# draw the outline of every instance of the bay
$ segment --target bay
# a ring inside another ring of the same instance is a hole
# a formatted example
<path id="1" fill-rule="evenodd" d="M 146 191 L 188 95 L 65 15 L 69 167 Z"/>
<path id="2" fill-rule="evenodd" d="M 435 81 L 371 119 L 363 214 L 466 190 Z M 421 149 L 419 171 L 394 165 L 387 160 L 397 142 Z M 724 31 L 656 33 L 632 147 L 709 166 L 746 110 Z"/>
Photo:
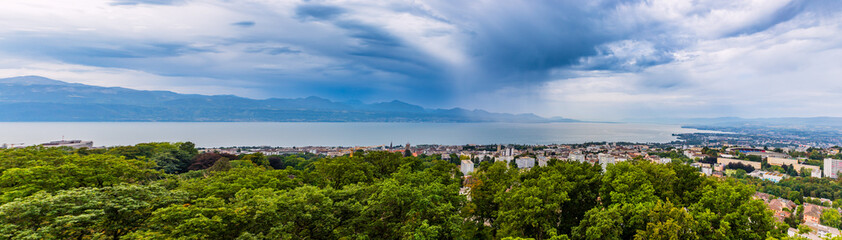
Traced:
<path id="1" fill-rule="evenodd" d="M 673 125 L 618 123 L 400 123 L 340 122 L 336 123 L 320 122 L 1 122 L 0 127 L 0 143 L 33 145 L 61 139 L 93 140 L 95 146 L 131 145 L 146 142 L 167 142 L 190 141 L 201 147 L 254 146 L 366 146 L 386 144 L 402 145 L 408 143 L 415 145 L 420 144 L 460 145 L 467 144 L 565 144 L 603 141 L 612 142 L 668 142 L 676 140 L 675 133 L 707 132 Z"/>

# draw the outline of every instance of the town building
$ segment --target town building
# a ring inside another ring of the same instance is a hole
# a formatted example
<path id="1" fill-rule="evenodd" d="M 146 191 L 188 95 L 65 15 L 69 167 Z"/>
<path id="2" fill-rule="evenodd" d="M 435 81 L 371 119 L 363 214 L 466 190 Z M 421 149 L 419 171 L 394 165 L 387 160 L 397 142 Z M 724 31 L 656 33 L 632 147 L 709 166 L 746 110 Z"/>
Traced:
<path id="1" fill-rule="evenodd" d="M 795 209 L 798 206 L 792 201 L 780 198 L 776 198 L 767 202 L 767 206 L 774 211 L 774 216 L 778 221 L 783 222 L 787 218 L 788 218 L 792 215 L 791 211 Z"/>
<path id="2" fill-rule="evenodd" d="M 782 180 L 787 177 L 786 175 L 781 173 L 775 172 L 767 172 L 763 171 L 761 177 L 759 178 L 766 180 L 771 181 L 776 183 Z"/>
<path id="3" fill-rule="evenodd" d="M 797 165 L 792 165 L 795 169 L 796 171 L 800 173 L 803 171 L 807 171 L 809 172 L 811 177 L 816 177 L 818 178 L 822 176 L 822 171 L 820 167 L 818 166 L 809 165 L 801 164 L 795 164 Z"/>
<path id="4" fill-rule="evenodd" d="M 788 165 L 795 165 L 799 164 L 798 160 L 794 159 L 787 158 L 773 157 L 768 157 L 767 159 L 767 163 L 771 165 L 777 166 Z"/>
<path id="5" fill-rule="evenodd" d="M 756 170 L 748 174 L 749 176 L 762 179 L 765 180 L 771 181 L 776 183 L 782 180 L 783 179 L 789 177 L 786 175 L 781 173 L 775 172 L 771 172 L 759 170 Z"/>
<path id="6" fill-rule="evenodd" d="M 539 166 L 544 167 L 548 165 L 549 158 L 546 156 L 544 156 L 540 155 L 542 156 L 537 156 L 538 167 Z"/>
<path id="7" fill-rule="evenodd" d="M 703 166 L 701 167 L 701 171 L 704 175 L 708 176 L 711 176 L 713 173 L 713 169 L 709 166 Z"/>
<path id="8" fill-rule="evenodd" d="M 498 157 L 495 162 L 504 162 L 508 164 L 510 162 L 515 158 L 511 156 L 500 156 L 502 157 Z"/>
<path id="9" fill-rule="evenodd" d="M 474 163 L 470 160 L 462 160 L 461 162 L 460 169 L 464 176 L 472 175 L 471 174 L 473 171 L 474 173 Z"/>
<path id="10" fill-rule="evenodd" d="M 829 177 L 834 179 L 838 178 L 838 174 L 842 169 L 842 160 L 827 158 L 826 157 L 823 161 L 824 169 L 824 177 Z"/>
<path id="11" fill-rule="evenodd" d="M 526 169 L 531 168 L 535 166 L 535 159 L 530 157 L 522 157 L 515 159 L 515 161 L 518 168 L 522 169 Z"/>
<path id="12" fill-rule="evenodd" d="M 603 153 L 599 153 L 598 156 L 598 161 L 600 165 L 601 165 L 603 170 L 606 170 L 608 165 L 609 164 L 613 164 L 615 163 L 615 159 L 612 155 Z"/>
<path id="13" fill-rule="evenodd" d="M 748 161 L 735 159 L 725 158 L 720 158 L 717 158 L 717 163 L 722 164 L 727 166 L 728 164 L 733 163 L 739 163 L 750 166 L 754 167 L 756 169 L 761 169 L 761 163 L 759 162 Z"/>
<path id="14" fill-rule="evenodd" d="M 805 234 L 799 234 L 798 229 L 792 228 L 788 229 L 787 233 L 790 237 L 799 236 L 811 240 L 821 240 L 833 238 L 842 235 L 839 230 L 839 229 L 819 224 L 819 223 L 808 222 L 803 224 L 808 227 L 811 231 Z M 827 237 L 830 236 L 830 238 Z"/>
<path id="15" fill-rule="evenodd" d="M 808 203 L 804 203 L 803 206 L 803 221 L 806 223 L 812 223 L 819 224 L 821 215 L 825 208 L 825 207 L 813 204 Z"/>
<path id="16" fill-rule="evenodd" d="M 92 148 L 93 146 L 93 142 L 91 141 L 73 140 L 61 140 L 59 141 L 53 141 L 46 143 L 41 144 L 42 146 L 47 147 L 61 147 L 82 148 Z"/>
<path id="17" fill-rule="evenodd" d="M 585 154 L 581 153 L 571 153 L 568 158 L 569 160 L 573 161 L 582 162 L 580 163 L 586 162 L 586 158 Z"/>

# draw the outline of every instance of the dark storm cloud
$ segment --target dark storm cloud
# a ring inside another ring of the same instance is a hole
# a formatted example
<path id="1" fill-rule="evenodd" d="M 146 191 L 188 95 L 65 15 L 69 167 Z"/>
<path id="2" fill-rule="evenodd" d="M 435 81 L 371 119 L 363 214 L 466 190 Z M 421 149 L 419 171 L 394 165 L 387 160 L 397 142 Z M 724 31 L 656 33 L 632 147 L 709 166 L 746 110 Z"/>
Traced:
<path id="1" fill-rule="evenodd" d="M 497 88 L 512 85 L 539 84 L 551 79 L 550 72 L 555 69 L 575 67 L 593 69 L 614 69 L 612 61 L 623 61 L 622 59 L 604 60 L 599 64 L 580 66 L 582 59 L 598 55 L 605 52 L 603 45 L 615 41 L 626 39 L 647 25 L 613 21 L 624 20 L 615 16 L 613 10 L 620 5 L 635 1 L 595 1 L 588 4 L 580 2 L 560 1 L 501 1 L 491 3 L 481 7 L 472 7 L 470 3 L 462 3 L 445 10 L 451 21 L 465 29 L 470 54 L 481 67 L 483 82 L 480 86 L 484 88 Z M 661 58 L 638 63 L 639 67 L 669 62 L 667 58 Z M 440 5 L 450 5 L 449 1 Z M 473 11 L 464 12 L 465 8 Z"/>
<path id="2" fill-rule="evenodd" d="M 342 18 L 343 15 L 349 14 L 346 9 L 336 6 L 330 6 L 318 4 L 303 4 L 295 8 L 296 17 L 303 22 L 316 21 L 329 24 L 341 30 L 346 38 L 336 41 L 337 45 L 344 46 L 339 50 L 322 50 L 322 53 L 335 58 L 351 60 L 354 64 L 345 65 L 343 70 L 365 74 L 357 77 L 349 77 L 358 85 L 368 87 L 373 86 L 365 81 L 366 75 L 374 73 L 366 69 L 374 69 L 398 75 L 412 81 L 404 83 L 418 90 L 431 93 L 442 92 L 442 85 L 446 80 L 442 74 L 444 66 L 437 63 L 429 55 L 409 44 L 404 40 L 379 26 L 352 19 Z"/>
<path id="3" fill-rule="evenodd" d="M 100 29 L 83 15 L 77 24 L 39 26 L 37 19 L 3 26 L 35 25 L 28 29 L 0 31 L 0 51 L 22 57 L 50 60 L 87 66 L 126 69 L 159 75 L 218 79 L 236 85 L 257 86 L 268 95 L 283 97 L 291 93 L 342 99 L 358 98 L 383 100 L 395 98 L 423 103 L 446 105 L 454 99 L 511 88 L 540 88 L 551 82 L 575 78 L 589 72 L 604 74 L 635 74 L 640 78 L 628 89 L 669 90 L 691 86 L 687 79 L 694 75 L 671 72 L 648 73 L 650 69 L 679 62 L 678 53 L 699 43 L 769 32 L 806 15 L 815 15 L 818 22 L 839 13 L 841 0 L 796 0 L 788 2 L 772 1 L 758 5 L 751 2 L 718 0 L 691 2 L 623 0 L 567 1 L 451 1 L 447 0 L 335 2 L 331 1 L 265 2 L 156 0 L 115 0 L 105 4 L 101 19 L 122 19 L 113 26 L 104 20 Z M 132 10 L 144 11 L 123 19 L 111 10 L 118 10 L 130 15 Z M 731 15 L 716 16 L 724 10 Z M 186 17 L 192 10 L 200 13 Z"/>

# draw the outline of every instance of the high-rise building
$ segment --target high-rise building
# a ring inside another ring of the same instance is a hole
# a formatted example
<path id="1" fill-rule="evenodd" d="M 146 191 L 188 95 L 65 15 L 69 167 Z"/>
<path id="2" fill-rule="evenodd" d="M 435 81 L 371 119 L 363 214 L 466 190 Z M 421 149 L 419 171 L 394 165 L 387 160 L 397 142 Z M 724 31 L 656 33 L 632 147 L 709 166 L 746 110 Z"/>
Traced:
<path id="1" fill-rule="evenodd" d="M 470 160 L 462 160 L 461 162 L 460 169 L 464 176 L 468 176 L 469 175 L 474 171 L 474 163 Z"/>
<path id="2" fill-rule="evenodd" d="M 598 155 L 598 159 L 599 163 L 604 171 L 607 169 L 608 164 L 614 164 L 615 162 L 615 157 L 609 154 L 599 153 Z"/>
<path id="3" fill-rule="evenodd" d="M 842 160 L 828 158 L 824 158 L 824 177 L 829 177 L 834 179 L 838 178 L 838 174 L 842 169 Z"/>

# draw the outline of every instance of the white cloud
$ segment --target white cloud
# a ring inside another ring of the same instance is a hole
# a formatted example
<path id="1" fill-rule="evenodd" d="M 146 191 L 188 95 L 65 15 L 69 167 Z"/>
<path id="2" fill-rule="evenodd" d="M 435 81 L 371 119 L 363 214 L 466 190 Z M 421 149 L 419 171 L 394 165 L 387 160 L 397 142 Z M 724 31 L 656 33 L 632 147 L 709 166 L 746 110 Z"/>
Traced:
<path id="1" fill-rule="evenodd" d="M 629 112 L 656 117 L 705 117 L 728 116 L 759 117 L 804 116 L 842 116 L 842 81 L 838 81 L 842 72 L 842 39 L 842 20 L 817 20 L 808 15 L 804 15 L 762 32 L 732 37 L 701 40 L 673 53 L 677 61 L 647 68 L 643 71 L 622 73 L 601 71 L 557 71 L 574 77 L 562 78 L 547 84 L 541 93 L 548 106 L 556 115 L 613 120 L 635 116 Z M 602 108 L 606 113 L 595 112 L 590 108 Z"/>

